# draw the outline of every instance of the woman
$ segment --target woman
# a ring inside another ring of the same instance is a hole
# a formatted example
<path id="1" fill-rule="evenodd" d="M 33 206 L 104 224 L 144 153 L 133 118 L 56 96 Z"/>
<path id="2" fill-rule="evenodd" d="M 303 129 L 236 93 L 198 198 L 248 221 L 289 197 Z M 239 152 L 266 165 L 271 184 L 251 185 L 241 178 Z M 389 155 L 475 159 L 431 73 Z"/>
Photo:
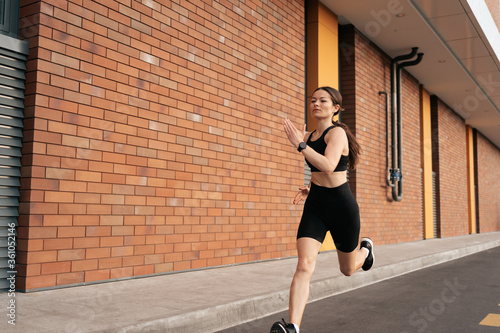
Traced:
<path id="1" fill-rule="evenodd" d="M 276 322 L 271 329 L 271 333 L 283 333 L 298 332 L 309 295 L 309 283 L 315 267 L 316 258 L 328 230 L 330 231 L 337 250 L 340 270 L 345 276 L 350 276 L 359 269 L 369 270 L 374 260 L 372 240 L 364 237 L 359 244 L 360 219 L 358 205 L 347 182 L 347 168 L 354 170 L 357 162 L 360 149 L 359 145 L 346 125 L 332 120 L 342 110 L 342 97 L 336 89 L 329 87 L 320 87 L 314 91 L 310 104 L 310 110 L 317 125 L 316 130 L 311 133 L 300 131 L 287 118 L 283 121 L 285 132 L 290 142 L 303 155 L 311 169 L 311 181 L 308 187 L 301 188 L 293 201 L 294 205 L 305 202 L 302 218 L 299 225 L 297 236 L 298 263 L 290 289 L 289 306 L 290 323 Z"/>

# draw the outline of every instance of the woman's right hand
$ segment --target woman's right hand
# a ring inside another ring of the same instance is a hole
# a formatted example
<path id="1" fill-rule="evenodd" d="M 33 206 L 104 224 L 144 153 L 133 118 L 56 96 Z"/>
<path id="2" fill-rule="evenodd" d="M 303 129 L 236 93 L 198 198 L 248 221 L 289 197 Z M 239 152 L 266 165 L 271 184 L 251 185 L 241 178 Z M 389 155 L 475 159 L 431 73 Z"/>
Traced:
<path id="1" fill-rule="evenodd" d="M 310 189 L 309 187 L 301 187 L 300 189 L 299 187 L 299 191 L 296 195 L 293 201 L 293 204 L 300 204 L 305 201 L 309 193 Z"/>

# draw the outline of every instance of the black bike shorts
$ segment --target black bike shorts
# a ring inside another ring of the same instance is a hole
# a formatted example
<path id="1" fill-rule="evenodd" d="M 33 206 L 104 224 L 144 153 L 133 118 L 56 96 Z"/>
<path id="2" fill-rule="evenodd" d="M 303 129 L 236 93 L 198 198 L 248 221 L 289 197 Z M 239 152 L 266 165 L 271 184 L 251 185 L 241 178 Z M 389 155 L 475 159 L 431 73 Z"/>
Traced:
<path id="1" fill-rule="evenodd" d="M 348 253 L 356 249 L 359 243 L 360 223 L 359 207 L 351 191 L 347 182 L 337 187 L 330 188 L 319 186 L 311 182 L 311 188 L 305 203 L 304 208 L 297 235 L 297 239 L 307 237 L 315 239 L 322 243 L 328 230 L 330 232 L 337 250 Z"/>

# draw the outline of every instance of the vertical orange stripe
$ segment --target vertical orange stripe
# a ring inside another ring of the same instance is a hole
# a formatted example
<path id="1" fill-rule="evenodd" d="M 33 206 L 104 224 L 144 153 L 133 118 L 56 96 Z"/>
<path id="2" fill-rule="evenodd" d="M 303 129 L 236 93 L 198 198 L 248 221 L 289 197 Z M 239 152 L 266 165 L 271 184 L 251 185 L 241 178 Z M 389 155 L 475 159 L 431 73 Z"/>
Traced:
<path id="1" fill-rule="evenodd" d="M 469 217 L 468 221 L 469 225 L 469 233 L 476 233 L 476 218 L 475 195 L 474 172 L 474 154 L 473 133 L 473 128 L 467 125 L 466 128 L 467 152 L 467 173 L 468 195 L 468 209 Z"/>
<path id="2" fill-rule="evenodd" d="M 315 89 L 320 86 L 330 86 L 339 89 L 339 83 L 338 26 L 337 16 L 319 1 L 307 1 L 308 8 L 307 23 L 307 46 L 306 50 L 307 54 L 307 98 L 309 99 Z M 308 132 L 315 129 L 315 123 L 307 111 Z"/>
<path id="3" fill-rule="evenodd" d="M 423 213 L 424 239 L 434 238 L 433 198 L 432 177 L 432 150 L 431 119 L 430 96 L 428 92 L 421 86 L 420 89 L 420 102 L 421 124 L 421 161 L 422 165 L 423 207 L 424 215 Z"/>

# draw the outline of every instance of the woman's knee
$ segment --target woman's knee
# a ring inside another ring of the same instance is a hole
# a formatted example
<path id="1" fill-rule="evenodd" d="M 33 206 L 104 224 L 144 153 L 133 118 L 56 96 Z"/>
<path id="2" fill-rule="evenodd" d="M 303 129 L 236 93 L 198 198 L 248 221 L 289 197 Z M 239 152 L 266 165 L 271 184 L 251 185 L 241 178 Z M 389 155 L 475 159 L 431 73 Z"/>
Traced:
<path id="1" fill-rule="evenodd" d="M 296 270 L 296 274 L 307 275 L 312 275 L 314 271 L 315 267 L 316 258 L 314 257 L 308 257 L 306 258 L 299 258 L 299 259 Z"/>
<path id="2" fill-rule="evenodd" d="M 350 253 L 343 253 L 339 252 L 338 254 L 340 271 L 346 276 L 352 276 L 356 271 L 356 261 L 357 251 L 354 251 Z"/>
<path id="3" fill-rule="evenodd" d="M 353 275 L 354 274 L 356 270 L 354 266 L 352 265 L 341 265 L 340 268 L 341 273 L 348 277 Z"/>

